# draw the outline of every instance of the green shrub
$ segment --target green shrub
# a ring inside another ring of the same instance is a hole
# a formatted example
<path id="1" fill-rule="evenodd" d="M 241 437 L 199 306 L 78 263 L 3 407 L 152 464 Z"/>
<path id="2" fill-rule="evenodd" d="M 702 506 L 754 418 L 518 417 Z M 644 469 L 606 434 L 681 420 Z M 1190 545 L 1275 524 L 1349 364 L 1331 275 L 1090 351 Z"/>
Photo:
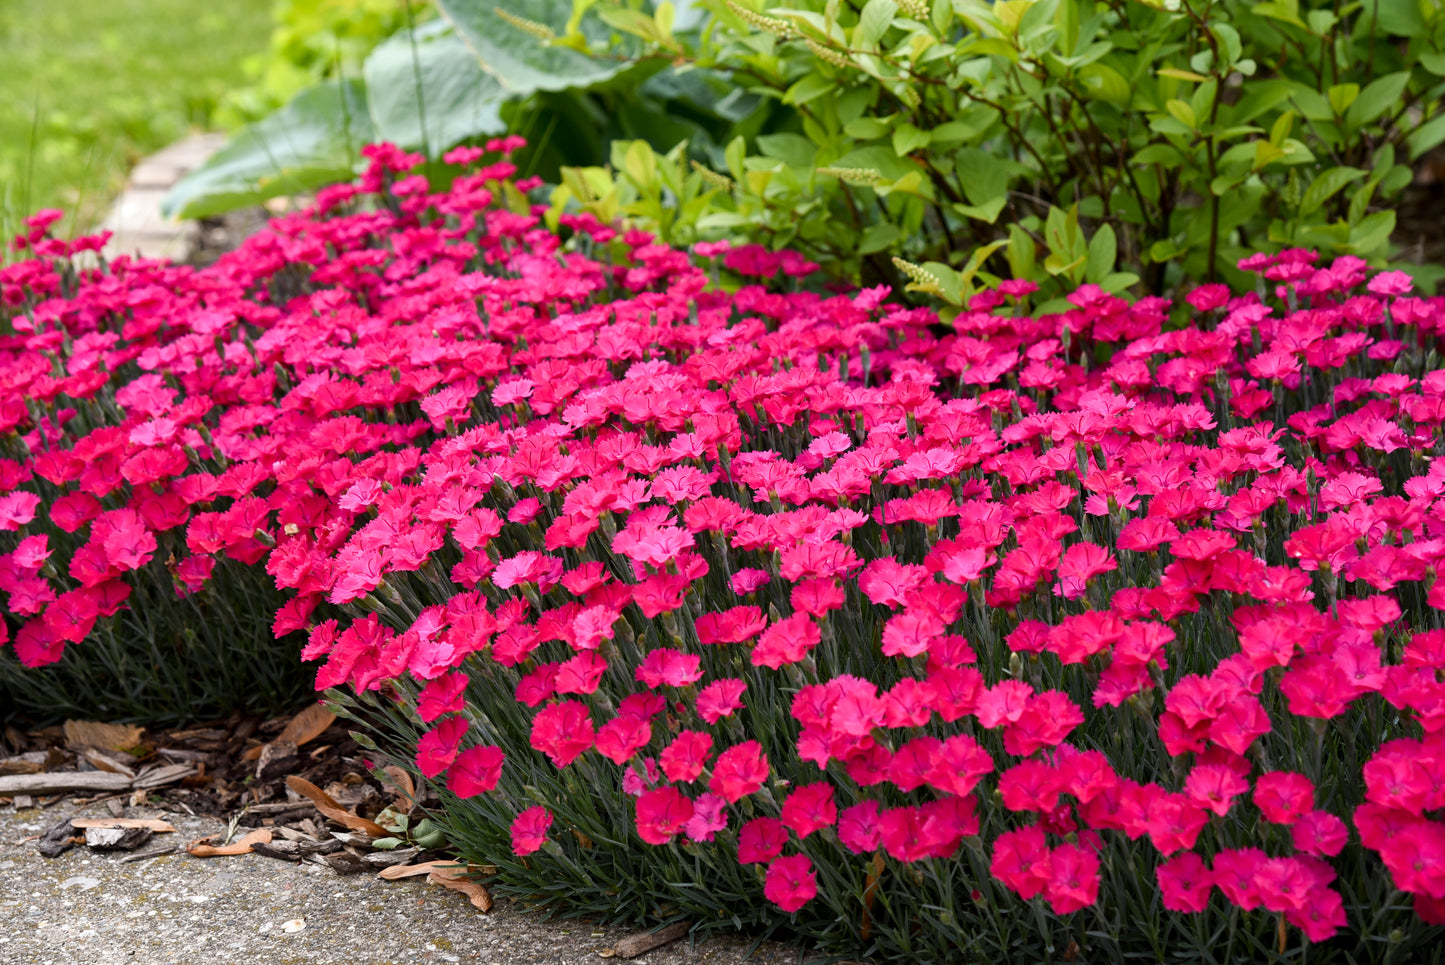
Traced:
<path id="1" fill-rule="evenodd" d="M 272 29 L 268 51 L 248 58 L 242 66 L 254 83 L 229 93 L 217 110 L 216 121 L 229 129 L 257 120 L 282 107 L 304 89 L 327 80 L 358 76 L 368 55 L 380 43 L 414 21 L 426 20 L 432 12 L 427 0 L 274 0 L 272 7 Z"/>
<path id="2" fill-rule="evenodd" d="M 701 44 L 699 17 L 674 21 L 665 2 L 657 10 L 670 27 L 647 34 L 656 49 L 612 25 L 619 21 L 637 30 L 637 18 L 619 18 L 617 9 L 552 0 L 438 0 L 439 19 L 428 19 L 423 8 L 382 0 L 348 0 L 344 3 L 297 0 L 283 10 L 268 68 L 281 79 L 263 84 L 246 114 L 274 110 L 242 128 L 215 158 L 183 180 L 165 202 L 170 213 L 196 218 L 279 196 L 304 193 L 360 170 L 359 147 L 371 141 L 388 141 L 437 161 L 447 149 L 509 131 L 528 137 L 531 146 L 518 158 L 523 171 L 555 181 L 562 167 L 604 164 L 615 140 L 641 139 L 660 151 L 684 142 L 715 164 L 723 163 L 723 145 L 737 137 L 766 133 L 774 122 L 789 123 L 793 110 L 738 90 L 718 70 L 674 67 L 675 52 Z M 329 25 L 302 43 L 303 26 L 324 20 Z M 446 178 L 445 167 L 434 164 L 427 173 Z M 338 52 L 330 61 L 321 55 L 331 46 Z M 345 44 L 338 33 L 343 25 L 351 31 Z"/>
<path id="3" fill-rule="evenodd" d="M 1164 291 L 1185 278 L 1243 280 L 1231 266 L 1248 251 L 1296 246 L 1384 261 L 1396 216 L 1386 207 L 1412 179 L 1405 163 L 1445 139 L 1439 100 L 1445 89 L 1445 16 L 1439 3 L 1392 0 L 1343 7 L 1318 0 L 1255 4 L 1234 0 L 1152 3 L 1082 0 L 872 0 L 857 6 L 834 0 L 805 0 L 764 10 L 753 0 L 701 0 L 715 22 L 685 54 L 699 66 L 727 73 L 744 89 L 796 109 L 791 129 L 730 144 L 723 169 L 690 173 L 681 194 L 711 198 L 661 229 L 676 244 L 722 234 L 797 248 L 840 276 L 918 284 L 919 273 L 884 256 L 893 252 L 929 271 L 954 305 L 968 291 L 967 269 L 979 249 L 998 243 L 985 264 L 993 273 L 1057 284 L 1052 293 L 1089 281 L 1115 292 L 1142 278 L 1148 291 Z M 633 31 L 645 37 L 652 28 L 638 20 Z"/>

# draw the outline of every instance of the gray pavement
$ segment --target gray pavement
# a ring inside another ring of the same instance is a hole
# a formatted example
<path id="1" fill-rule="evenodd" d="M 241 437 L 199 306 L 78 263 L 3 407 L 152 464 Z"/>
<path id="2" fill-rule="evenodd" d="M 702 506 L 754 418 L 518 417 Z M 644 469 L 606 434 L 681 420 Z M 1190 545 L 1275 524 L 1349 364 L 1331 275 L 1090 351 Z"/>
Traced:
<path id="1" fill-rule="evenodd" d="M 182 849 L 174 854 L 123 864 L 124 853 L 105 854 L 79 846 L 52 860 L 39 856 L 35 841 L 23 841 L 64 818 L 109 816 L 101 805 L 77 806 L 65 801 L 45 810 L 0 808 L 0 965 L 150 965 L 155 962 L 194 965 L 392 965 L 455 962 L 495 965 L 601 965 L 612 946 L 629 932 L 570 921 L 547 921 L 502 898 L 487 915 L 477 911 L 463 895 L 417 878 L 388 882 L 369 873 L 341 876 L 319 865 L 290 863 L 259 855 L 197 859 L 183 854 L 186 841 L 226 831 L 222 821 L 144 808 L 128 809 L 129 817 L 160 817 L 172 823 L 178 832 L 153 836 L 140 852 L 175 843 Z M 752 941 L 733 936 L 690 945 L 686 938 L 634 959 L 647 965 L 780 965 L 799 961 L 797 949 L 770 943 L 746 959 Z"/>
<path id="2" fill-rule="evenodd" d="M 120 254 L 138 255 L 145 258 L 166 258 L 183 261 L 194 242 L 198 229 L 195 223 L 168 219 L 161 214 L 160 204 L 171 188 L 184 174 L 205 162 L 225 141 L 225 135 L 214 133 L 202 133 L 191 135 L 142 160 L 132 171 L 121 194 L 115 201 L 99 228 L 114 232 L 103 253 L 108 260 Z"/>

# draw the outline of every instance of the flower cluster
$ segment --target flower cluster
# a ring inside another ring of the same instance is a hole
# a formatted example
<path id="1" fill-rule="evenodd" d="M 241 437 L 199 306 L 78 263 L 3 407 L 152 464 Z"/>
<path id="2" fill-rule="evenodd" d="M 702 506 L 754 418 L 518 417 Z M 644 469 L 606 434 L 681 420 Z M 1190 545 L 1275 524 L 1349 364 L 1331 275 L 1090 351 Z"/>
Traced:
<path id="1" fill-rule="evenodd" d="M 1164 909 L 1262 908 L 1320 942 L 1350 924 L 1336 880 L 1341 853 L 1364 848 L 1426 923 L 1445 923 L 1445 602 L 1434 577 L 1445 548 L 1445 374 L 1434 368 L 1445 305 L 1348 256 L 1322 267 L 1304 250 L 1247 259 L 1260 291 L 1196 288 L 1177 309 L 1158 297 L 1129 302 L 1085 285 L 1062 314 L 1031 316 L 1026 283 L 978 294 L 943 335 L 929 311 L 890 304 L 882 288 L 825 296 L 796 287 L 811 267 L 794 255 L 721 245 L 680 252 L 578 215 L 564 218 L 572 244 L 541 228 L 504 156 L 433 193 L 410 155 L 379 145 L 361 184 L 334 187 L 205 271 L 129 259 L 78 271 L 36 220 L 31 258 L 0 271 L 0 300 L 13 332 L 0 340 L 0 423 L 10 458 L 0 461 L 0 579 L 18 657 L 31 666 L 54 661 L 124 605 L 138 572 L 163 568 L 179 594 L 197 591 L 222 557 L 261 568 L 291 597 L 275 616 L 275 635 L 303 634 L 302 660 L 319 661 L 316 685 L 401 700 L 422 731 L 414 766 L 455 795 L 508 794 L 515 855 L 540 851 L 566 820 L 509 773 L 522 758 L 563 770 L 601 761 L 633 806 L 635 836 L 650 846 L 708 847 L 761 870 L 763 895 L 789 913 L 819 897 L 821 861 L 947 862 L 975 848 L 1000 886 L 1064 915 L 1114 899 L 1101 890 L 1101 861 L 1111 843 L 1148 850 Z M 717 262 L 739 279 L 784 277 L 780 285 L 711 283 Z M 483 678 L 513 699 L 483 704 Z"/>

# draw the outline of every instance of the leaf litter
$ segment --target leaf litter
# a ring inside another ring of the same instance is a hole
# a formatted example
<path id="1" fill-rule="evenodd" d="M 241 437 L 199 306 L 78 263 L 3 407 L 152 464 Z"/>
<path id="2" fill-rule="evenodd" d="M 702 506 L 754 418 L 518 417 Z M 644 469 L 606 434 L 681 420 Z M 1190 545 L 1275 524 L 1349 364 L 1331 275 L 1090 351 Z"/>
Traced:
<path id="1" fill-rule="evenodd" d="M 418 806 L 437 803 L 429 790 L 420 794 L 411 775 L 395 765 L 373 772 L 355 741 L 324 705 L 317 703 L 288 718 L 263 719 L 234 715 L 228 720 L 184 729 L 151 731 L 135 725 L 69 720 L 62 725 L 24 730 L 9 725 L 0 738 L 0 806 L 45 809 L 67 798 L 76 804 L 106 804 L 111 817 L 59 821 L 33 839 L 42 856 L 55 857 L 78 845 L 94 851 L 136 852 L 119 860 L 131 863 L 183 850 L 179 844 L 141 851 L 155 834 L 174 833 L 176 827 L 161 817 L 130 815 L 132 809 L 229 818 L 228 832 L 185 843 L 183 851 L 192 858 L 213 859 L 255 854 L 277 860 L 323 864 L 339 874 L 374 872 L 386 880 L 423 876 L 430 882 L 462 894 L 480 911 L 490 911 L 494 900 L 478 876 L 496 873 L 496 867 L 465 865 L 408 840 L 409 817 Z"/>

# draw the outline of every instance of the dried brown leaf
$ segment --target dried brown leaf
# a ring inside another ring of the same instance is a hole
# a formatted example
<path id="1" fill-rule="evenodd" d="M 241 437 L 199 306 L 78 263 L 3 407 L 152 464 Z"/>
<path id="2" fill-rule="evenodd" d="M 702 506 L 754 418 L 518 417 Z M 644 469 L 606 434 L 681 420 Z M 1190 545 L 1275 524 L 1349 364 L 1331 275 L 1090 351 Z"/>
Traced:
<path id="1" fill-rule="evenodd" d="M 690 922 L 681 922 L 651 931 L 637 933 L 626 937 L 617 942 L 611 950 L 614 957 L 627 958 L 634 958 L 685 936 L 693 928 Z"/>
<path id="2" fill-rule="evenodd" d="M 254 830 L 237 841 L 222 847 L 213 846 L 206 842 L 214 840 L 219 835 L 210 835 L 189 843 L 186 849 L 188 854 L 194 857 L 233 856 L 251 853 L 253 843 L 269 843 L 272 839 L 272 831 L 268 827 Z"/>
<path id="3" fill-rule="evenodd" d="M 45 769 L 47 755 L 41 751 L 36 751 L 0 760 L 0 776 L 38 773 Z"/>
<path id="4" fill-rule="evenodd" d="M 386 880 L 396 880 L 426 874 L 440 868 L 451 868 L 458 867 L 458 863 L 450 860 L 435 860 L 413 865 L 398 865 L 382 869 L 377 876 Z"/>
<path id="5" fill-rule="evenodd" d="M 127 750 L 139 746 L 144 732 L 143 728 L 134 725 L 114 724 L 87 721 L 67 720 L 62 727 L 67 746 L 73 749 L 79 747 L 86 746 L 114 750 Z"/>
<path id="6" fill-rule="evenodd" d="M 403 769 L 396 765 L 387 765 L 383 770 L 390 779 L 390 783 L 403 799 L 408 814 L 415 804 L 417 797 L 415 786 L 410 775 Z"/>
<path id="7" fill-rule="evenodd" d="M 871 934 L 873 925 L 871 913 L 876 900 L 878 884 L 885 867 L 881 853 L 875 853 L 873 861 L 865 878 L 865 885 L 863 893 L 863 908 L 861 914 L 860 933 L 865 942 Z"/>
<path id="8" fill-rule="evenodd" d="M 177 831 L 175 827 L 162 819 L 118 818 L 104 818 L 102 819 L 71 819 L 71 825 L 78 829 L 113 829 L 142 828 L 161 833 Z"/>
<path id="9" fill-rule="evenodd" d="M 77 752 L 98 770 L 121 774 L 131 778 L 136 777 L 136 772 L 129 764 L 113 754 L 90 747 L 77 748 Z"/>
<path id="10" fill-rule="evenodd" d="M 488 889 L 478 882 L 459 877 L 467 873 L 465 868 L 450 869 L 433 869 L 428 875 L 427 880 L 467 895 L 472 905 L 484 913 L 491 911 L 493 902 Z"/>
<path id="11" fill-rule="evenodd" d="M 293 717 L 271 743 L 277 743 L 289 741 L 298 747 L 307 743 L 324 733 L 336 719 L 334 714 L 318 703 L 310 706 Z M 256 760 L 260 755 L 262 748 L 258 746 L 247 750 L 243 756 L 244 761 Z"/>
<path id="12" fill-rule="evenodd" d="M 344 825 L 354 831 L 362 832 L 375 837 L 385 837 L 391 833 L 374 822 L 344 810 L 332 798 L 319 788 L 303 779 L 293 775 L 286 778 L 286 784 L 293 790 L 309 799 L 323 815 Z"/>

